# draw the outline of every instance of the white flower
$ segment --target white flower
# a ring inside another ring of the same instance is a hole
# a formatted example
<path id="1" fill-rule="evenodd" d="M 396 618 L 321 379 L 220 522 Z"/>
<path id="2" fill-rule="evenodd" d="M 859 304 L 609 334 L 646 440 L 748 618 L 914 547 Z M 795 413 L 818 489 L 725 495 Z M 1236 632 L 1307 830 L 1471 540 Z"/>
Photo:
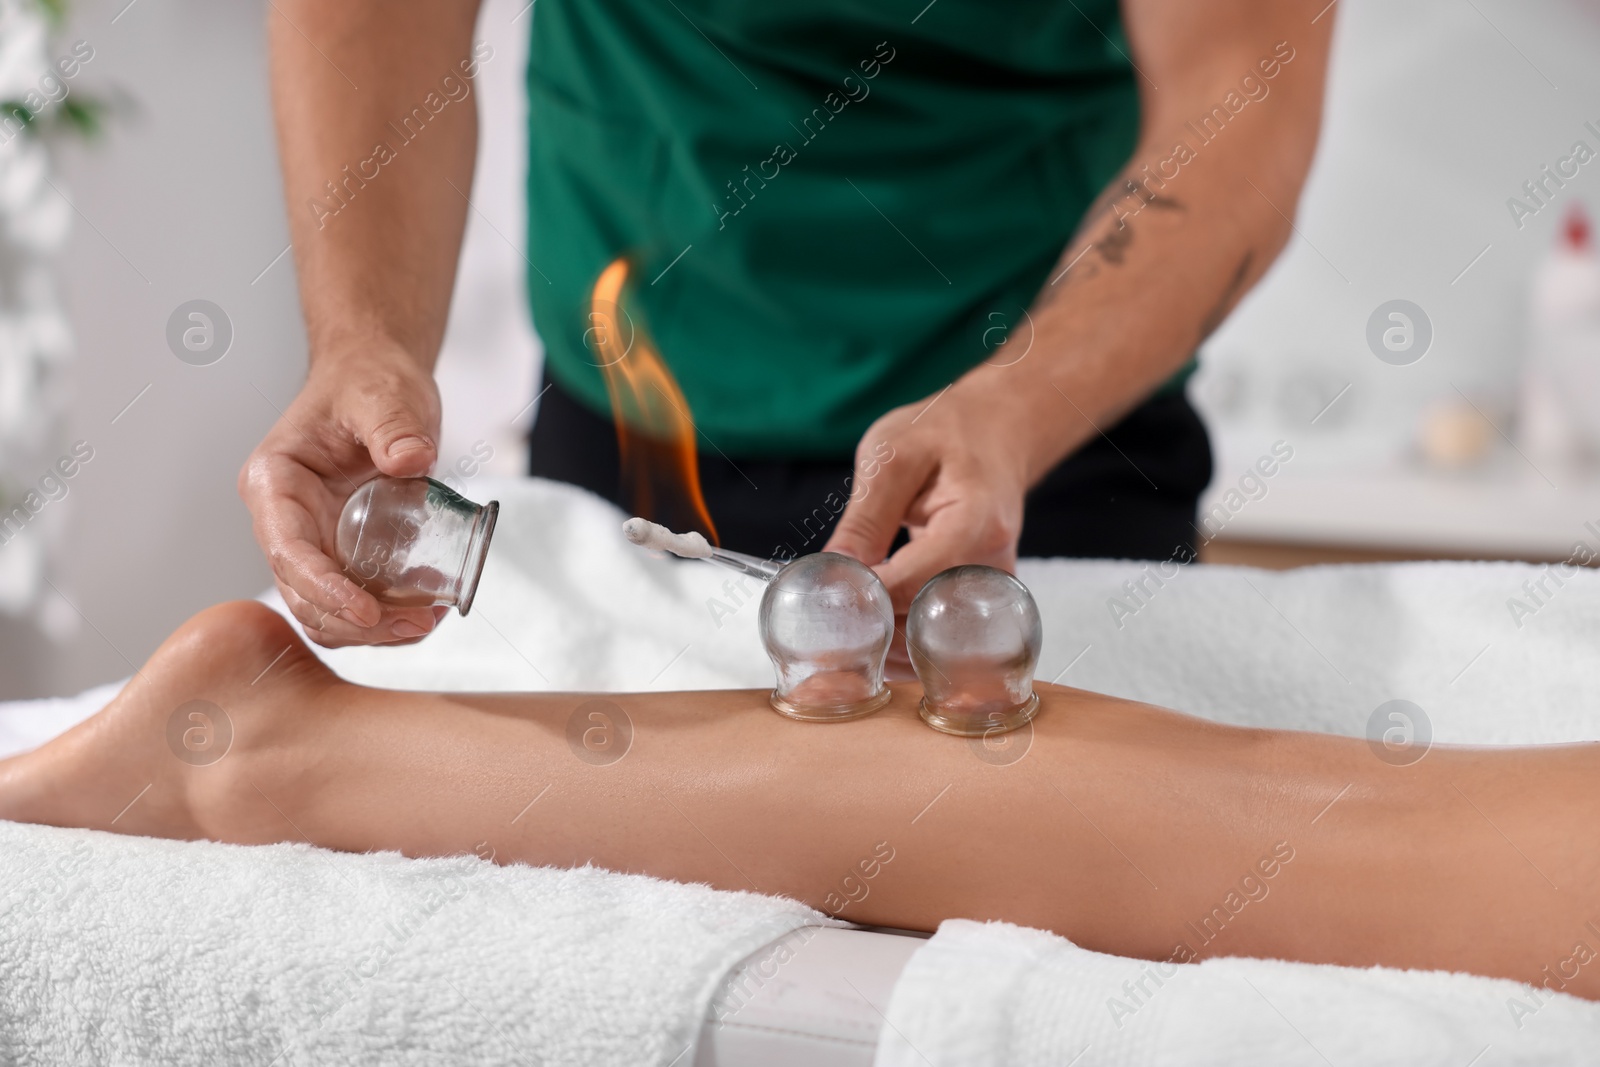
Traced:
<path id="1" fill-rule="evenodd" d="M 0 124 L 0 520 L 52 463 L 64 425 L 64 370 L 71 353 L 70 327 L 57 298 L 54 260 L 68 238 L 73 208 L 49 182 L 52 163 L 47 143 L 30 132 L 10 132 Z M 41 79 L 50 74 L 48 25 L 42 6 L 33 0 L 0 0 L 0 99 L 21 100 L 40 89 Z M 51 553 L 59 542 L 65 504 L 53 504 L 52 514 L 39 516 L 0 546 L 0 611 L 14 615 L 37 611 Z"/>
<path id="2" fill-rule="evenodd" d="M 0 98 L 8 99 L 21 98 L 28 92 L 37 90 L 39 77 L 49 69 L 48 50 L 48 26 L 41 5 L 20 0 L 0 0 Z"/>
<path id="3" fill-rule="evenodd" d="M 45 562 L 40 538 L 26 530 L 0 548 L 0 610 L 13 615 L 21 614 L 34 605 L 41 589 Z"/>

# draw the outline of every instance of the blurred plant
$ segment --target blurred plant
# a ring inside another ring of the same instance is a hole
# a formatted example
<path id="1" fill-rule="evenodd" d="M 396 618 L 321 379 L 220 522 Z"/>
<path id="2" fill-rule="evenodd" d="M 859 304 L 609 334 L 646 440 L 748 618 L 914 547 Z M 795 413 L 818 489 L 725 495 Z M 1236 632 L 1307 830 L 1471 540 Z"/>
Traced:
<path id="1" fill-rule="evenodd" d="M 92 135 L 101 129 L 102 106 L 67 84 L 93 56 L 93 48 L 83 41 L 56 60 L 53 40 L 64 26 L 66 0 L 0 0 L 0 523 L 11 523 L 0 547 L 0 613 L 38 618 L 47 632 L 60 632 L 61 611 L 39 611 L 47 568 L 61 540 L 63 509 L 42 514 L 34 484 L 64 443 L 67 407 L 66 373 L 72 350 L 70 327 L 57 295 L 56 262 L 69 234 L 73 208 L 54 180 L 49 134 L 58 129 L 73 135 Z"/>
<path id="2" fill-rule="evenodd" d="M 42 127 L 47 130 L 53 127 L 79 134 L 87 138 L 93 138 L 102 132 L 107 104 L 98 100 L 85 100 L 80 97 L 70 97 L 40 115 L 30 111 L 24 103 L 16 99 L 0 100 L 0 115 L 4 120 L 18 122 L 25 130 L 36 131 Z"/>
<path id="3" fill-rule="evenodd" d="M 67 91 L 66 79 L 58 77 L 48 63 L 39 78 L 24 81 L 16 77 L 27 63 L 19 54 L 13 64 L 9 52 L 32 53 L 32 48 L 13 49 L 8 42 L 0 48 L 0 127 L 9 133 L 13 128 L 33 133 L 67 132 L 92 139 L 103 131 L 109 105 L 103 100 Z M 66 27 L 67 0 L 13 0 L 0 5 L 0 30 L 11 29 L 11 37 L 36 38 L 41 30 L 47 40 Z M 29 103 L 29 97 L 41 100 L 38 89 L 42 77 L 52 78 L 61 88 L 61 96 L 45 92 L 41 102 Z M 75 73 L 80 61 L 85 62 L 94 54 L 90 47 L 86 56 L 75 47 L 73 55 L 64 57 L 57 63 L 69 63 Z"/>

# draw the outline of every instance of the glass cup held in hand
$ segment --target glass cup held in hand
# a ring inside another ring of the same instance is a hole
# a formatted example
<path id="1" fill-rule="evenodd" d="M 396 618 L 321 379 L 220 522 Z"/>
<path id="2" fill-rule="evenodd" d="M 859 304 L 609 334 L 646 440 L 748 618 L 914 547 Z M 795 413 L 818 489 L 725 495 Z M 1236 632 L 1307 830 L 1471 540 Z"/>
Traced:
<path id="1" fill-rule="evenodd" d="M 499 510 L 498 501 L 479 506 L 434 479 L 377 477 L 359 486 L 343 507 L 336 532 L 336 552 L 339 563 L 354 581 L 384 603 L 400 606 L 454 605 L 463 617 L 469 612 L 481 576 Z"/>

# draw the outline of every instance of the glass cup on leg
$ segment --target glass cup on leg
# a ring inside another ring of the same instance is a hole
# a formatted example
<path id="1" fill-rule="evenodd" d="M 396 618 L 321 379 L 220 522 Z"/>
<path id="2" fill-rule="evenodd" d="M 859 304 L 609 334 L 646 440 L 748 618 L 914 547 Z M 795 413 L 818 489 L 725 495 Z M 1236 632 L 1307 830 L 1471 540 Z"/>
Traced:
<path id="1" fill-rule="evenodd" d="M 1015 729 L 1032 720 L 1040 704 L 1033 688 L 1033 676 L 1042 645 L 1042 625 L 1036 603 L 1025 586 L 1012 575 L 988 566 L 966 565 L 945 570 L 928 581 L 911 602 L 907 620 L 907 643 L 912 664 L 925 692 L 919 714 L 935 730 L 963 736 L 982 736 Z"/>
<path id="2" fill-rule="evenodd" d="M 760 604 L 759 627 L 764 646 L 775 667 L 778 682 L 770 698 L 773 708 L 787 717 L 808 722 L 838 722 L 859 718 L 881 709 L 891 698 L 884 680 L 884 664 L 894 632 L 894 616 L 888 592 L 872 570 L 854 559 L 835 553 L 818 553 L 798 558 L 785 566 L 768 584 Z"/>
<path id="3" fill-rule="evenodd" d="M 454 605 L 463 617 L 470 611 L 500 508 L 496 500 L 480 506 L 434 479 L 379 476 L 359 486 L 343 507 L 336 531 L 336 557 L 348 575 L 382 602 L 400 606 Z"/>

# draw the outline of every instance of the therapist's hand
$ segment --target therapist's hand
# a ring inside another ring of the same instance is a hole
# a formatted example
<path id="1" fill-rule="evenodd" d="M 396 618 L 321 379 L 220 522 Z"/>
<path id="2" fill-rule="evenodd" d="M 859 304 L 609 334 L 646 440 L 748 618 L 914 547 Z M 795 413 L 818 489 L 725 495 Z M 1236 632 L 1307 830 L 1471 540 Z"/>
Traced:
<path id="1" fill-rule="evenodd" d="M 429 634 L 446 609 L 430 607 L 399 608 L 383 604 L 345 575 L 333 557 L 337 517 L 354 489 L 378 473 L 401 477 L 427 474 L 435 460 L 441 409 L 435 382 L 400 348 L 378 345 L 343 354 L 326 353 L 317 357 L 301 392 L 248 459 L 239 477 L 239 492 L 252 513 L 255 534 L 271 565 L 280 593 L 311 639 L 324 646 L 409 643 Z"/>
<path id="2" fill-rule="evenodd" d="M 1026 430 L 1033 421 L 1008 394 L 963 379 L 941 394 L 889 411 L 869 428 L 858 445 L 850 500 L 824 550 L 842 553 L 874 567 L 890 593 L 897 616 L 905 614 L 911 600 L 930 577 L 954 565 L 976 563 L 1014 571 L 1029 479 L 1030 459 L 1039 446 Z M 886 560 L 887 552 L 903 524 L 912 540 Z"/>

